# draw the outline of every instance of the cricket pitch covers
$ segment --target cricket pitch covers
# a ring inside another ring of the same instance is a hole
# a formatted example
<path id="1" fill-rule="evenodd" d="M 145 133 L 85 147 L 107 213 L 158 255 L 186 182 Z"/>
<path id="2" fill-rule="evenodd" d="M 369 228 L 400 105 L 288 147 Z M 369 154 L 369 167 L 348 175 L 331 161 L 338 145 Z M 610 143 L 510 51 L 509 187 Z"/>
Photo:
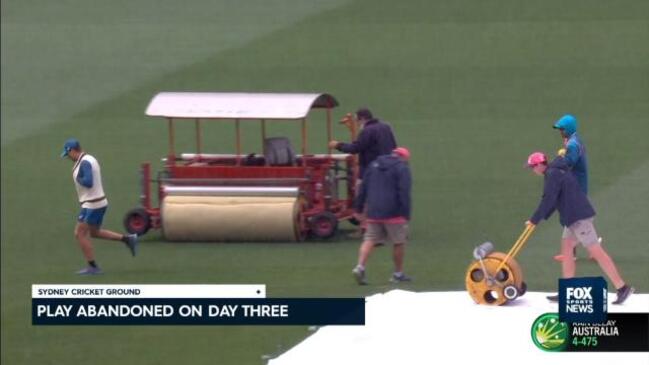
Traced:
<path id="1" fill-rule="evenodd" d="M 324 326 L 302 342 L 270 362 L 269 365 L 317 364 L 419 364 L 452 363 L 460 364 L 483 363 L 517 363 L 524 360 L 526 365 L 550 363 L 554 365 L 579 363 L 588 364 L 647 364 L 649 354 L 640 352 L 633 353 L 591 352 L 556 353 L 546 352 L 536 348 L 531 338 L 531 327 L 536 317 L 544 313 L 557 311 L 557 304 L 549 303 L 544 297 L 550 293 L 531 292 L 506 306 L 486 306 L 474 304 L 465 292 L 414 292 L 394 290 L 366 298 L 366 326 Z M 635 294 L 622 306 L 609 305 L 609 312 L 646 312 L 649 308 L 649 294 Z M 609 302 L 615 296 L 609 293 Z"/>

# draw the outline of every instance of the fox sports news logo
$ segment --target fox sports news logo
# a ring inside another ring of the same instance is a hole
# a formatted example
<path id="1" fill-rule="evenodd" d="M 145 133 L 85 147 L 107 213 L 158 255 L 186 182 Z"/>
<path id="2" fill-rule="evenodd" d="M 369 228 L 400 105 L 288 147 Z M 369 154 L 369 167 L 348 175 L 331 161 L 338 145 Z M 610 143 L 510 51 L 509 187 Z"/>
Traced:
<path id="1" fill-rule="evenodd" d="M 607 292 L 606 281 L 601 277 L 580 277 L 582 278 L 559 279 L 559 317 L 562 322 L 575 323 L 575 322 L 592 323 L 600 323 L 606 321 L 607 305 Z"/>
<path id="2" fill-rule="evenodd" d="M 566 290 L 566 300 L 565 304 L 567 313 L 594 313 L 594 302 L 592 292 L 593 287 L 567 287 Z"/>

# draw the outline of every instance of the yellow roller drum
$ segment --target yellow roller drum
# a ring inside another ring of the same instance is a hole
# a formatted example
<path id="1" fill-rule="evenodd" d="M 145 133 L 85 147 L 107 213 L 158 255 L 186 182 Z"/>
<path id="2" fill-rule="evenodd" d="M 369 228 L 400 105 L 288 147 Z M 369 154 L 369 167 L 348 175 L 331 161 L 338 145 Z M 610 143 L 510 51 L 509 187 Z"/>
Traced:
<path id="1" fill-rule="evenodd" d="M 521 250 L 535 229 L 535 224 L 528 224 L 507 254 L 500 252 L 489 252 L 493 250 L 492 242 L 486 242 L 475 248 L 473 255 L 476 259 L 469 266 L 466 272 L 465 281 L 467 292 L 477 304 L 494 305 L 501 305 L 513 300 L 525 294 L 527 287 L 523 279 L 523 273 L 521 267 L 514 258 Z"/>
<path id="2" fill-rule="evenodd" d="M 509 258 L 505 264 L 501 265 L 507 255 L 501 252 L 493 252 L 483 259 L 483 262 L 488 275 L 484 275 L 483 267 L 478 260 L 473 261 L 468 267 L 465 278 L 465 282 L 467 291 L 474 301 L 479 304 L 492 305 L 502 305 L 509 301 L 505 294 L 505 288 L 512 286 L 520 290 L 524 287 L 522 269 L 515 259 Z M 500 271 L 496 272 L 499 267 L 501 267 Z M 487 277 L 494 279 L 490 281 Z"/>
<path id="3" fill-rule="evenodd" d="M 162 227 L 165 238 L 172 241 L 294 241 L 299 240 L 299 229 L 297 225 L 298 209 L 297 197 L 224 196 L 168 196 L 163 199 L 161 206 Z"/>

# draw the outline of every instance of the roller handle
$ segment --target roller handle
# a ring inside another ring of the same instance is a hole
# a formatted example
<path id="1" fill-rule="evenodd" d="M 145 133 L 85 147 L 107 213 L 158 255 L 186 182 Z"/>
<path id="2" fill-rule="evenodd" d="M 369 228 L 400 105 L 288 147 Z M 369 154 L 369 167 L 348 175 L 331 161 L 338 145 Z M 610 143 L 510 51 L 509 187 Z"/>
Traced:
<path id="1" fill-rule="evenodd" d="M 504 260 L 501 262 L 496 271 L 496 273 L 500 272 L 500 271 L 510 258 L 514 258 L 529 238 L 534 230 L 536 226 L 533 224 L 528 224 L 518 239 L 507 254 Z"/>

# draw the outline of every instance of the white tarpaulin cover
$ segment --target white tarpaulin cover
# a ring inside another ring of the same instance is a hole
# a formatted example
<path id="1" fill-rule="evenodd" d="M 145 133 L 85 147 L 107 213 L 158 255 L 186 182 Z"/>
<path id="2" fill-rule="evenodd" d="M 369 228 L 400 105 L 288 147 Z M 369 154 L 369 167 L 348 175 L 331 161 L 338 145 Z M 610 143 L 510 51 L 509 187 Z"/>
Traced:
<path id="1" fill-rule="evenodd" d="M 204 118 L 227 119 L 298 119 L 305 118 L 311 108 L 319 108 L 334 107 L 338 105 L 337 101 L 329 94 L 252 93 L 223 93 L 201 92 L 161 92 L 154 96 L 147 108 L 145 113 L 149 116 L 155 116 L 177 118 Z"/>
<path id="2" fill-rule="evenodd" d="M 614 365 L 649 364 L 649 353 L 545 352 L 534 346 L 531 337 L 531 326 L 538 316 L 547 312 L 557 312 L 557 304 L 549 303 L 544 297 L 550 293 L 530 292 L 507 306 L 493 307 L 474 304 L 466 292 L 413 292 L 394 290 L 389 292 L 368 297 L 366 304 L 366 326 L 328 326 L 320 328 L 312 335 L 282 355 L 270 361 L 268 365 L 279 365 L 404 364 L 501 364 L 550 365 L 599 364 Z M 614 298 L 614 294 L 609 294 L 609 312 L 649 312 L 649 294 L 633 294 L 623 306 L 610 304 Z"/>

